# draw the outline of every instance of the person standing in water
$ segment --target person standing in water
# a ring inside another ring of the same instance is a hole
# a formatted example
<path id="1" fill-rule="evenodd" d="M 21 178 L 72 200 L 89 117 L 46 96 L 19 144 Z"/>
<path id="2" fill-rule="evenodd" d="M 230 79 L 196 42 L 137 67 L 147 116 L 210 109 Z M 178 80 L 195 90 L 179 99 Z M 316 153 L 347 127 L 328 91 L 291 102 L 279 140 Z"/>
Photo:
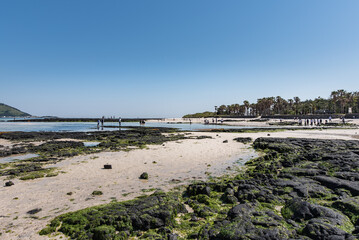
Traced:
<path id="1" fill-rule="evenodd" d="M 119 127 L 121 127 L 121 121 L 122 121 L 121 117 L 119 117 Z"/>

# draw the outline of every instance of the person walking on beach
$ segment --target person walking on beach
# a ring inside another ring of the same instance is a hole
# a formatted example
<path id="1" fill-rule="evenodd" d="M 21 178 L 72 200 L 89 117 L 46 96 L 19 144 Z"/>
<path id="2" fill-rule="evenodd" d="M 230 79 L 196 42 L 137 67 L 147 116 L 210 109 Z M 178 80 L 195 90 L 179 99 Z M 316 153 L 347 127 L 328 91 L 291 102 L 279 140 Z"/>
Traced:
<path id="1" fill-rule="evenodd" d="M 122 121 L 121 117 L 119 117 L 119 127 L 121 127 L 121 121 Z"/>
<path id="2" fill-rule="evenodd" d="M 97 129 L 101 128 L 100 127 L 100 120 L 98 120 L 97 123 Z"/>

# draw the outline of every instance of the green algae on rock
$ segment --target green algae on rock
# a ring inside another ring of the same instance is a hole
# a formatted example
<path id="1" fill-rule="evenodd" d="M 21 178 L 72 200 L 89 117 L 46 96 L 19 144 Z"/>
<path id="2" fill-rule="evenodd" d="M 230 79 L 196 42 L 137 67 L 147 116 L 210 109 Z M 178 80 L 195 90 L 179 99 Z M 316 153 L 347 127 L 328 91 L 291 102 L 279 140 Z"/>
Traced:
<path id="1" fill-rule="evenodd" d="M 81 239 L 190 239 L 212 240 L 225 239 L 232 240 L 259 239 L 357 239 L 359 235 L 358 201 L 359 193 L 359 141 L 299 139 L 259 138 L 252 144 L 256 149 L 263 152 L 263 156 L 247 162 L 247 169 L 239 173 L 238 177 L 225 177 L 221 179 L 191 184 L 182 190 L 182 194 L 168 193 L 158 193 L 128 202 L 102 205 L 59 216 L 53 220 L 49 226 L 39 233 L 44 234 L 59 231 L 72 238 Z"/>

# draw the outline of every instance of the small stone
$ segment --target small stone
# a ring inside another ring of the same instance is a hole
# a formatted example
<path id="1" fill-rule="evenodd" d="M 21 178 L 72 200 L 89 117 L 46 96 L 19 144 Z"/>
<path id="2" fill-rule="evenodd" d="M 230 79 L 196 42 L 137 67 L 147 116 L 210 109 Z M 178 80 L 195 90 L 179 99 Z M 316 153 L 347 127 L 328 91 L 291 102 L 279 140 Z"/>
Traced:
<path id="1" fill-rule="evenodd" d="M 228 140 L 224 140 L 223 143 L 228 143 Z"/>
<path id="2" fill-rule="evenodd" d="M 140 176 L 140 177 L 138 178 L 147 180 L 148 178 L 149 177 L 147 172 L 143 172 Z"/>
<path id="3" fill-rule="evenodd" d="M 26 213 L 29 214 L 31 214 L 32 215 L 37 213 L 41 211 L 43 209 L 39 208 L 35 208 L 35 209 L 30 210 Z"/>
<path id="4" fill-rule="evenodd" d="M 5 187 L 8 187 L 13 185 L 15 184 L 11 181 L 7 181 L 6 183 L 5 181 Z"/>
<path id="5" fill-rule="evenodd" d="M 92 192 L 92 195 L 96 196 L 101 195 L 103 195 L 103 192 L 101 191 L 96 190 Z"/>
<path id="6" fill-rule="evenodd" d="M 112 165 L 108 164 L 105 164 L 104 167 L 104 169 L 112 169 Z"/>

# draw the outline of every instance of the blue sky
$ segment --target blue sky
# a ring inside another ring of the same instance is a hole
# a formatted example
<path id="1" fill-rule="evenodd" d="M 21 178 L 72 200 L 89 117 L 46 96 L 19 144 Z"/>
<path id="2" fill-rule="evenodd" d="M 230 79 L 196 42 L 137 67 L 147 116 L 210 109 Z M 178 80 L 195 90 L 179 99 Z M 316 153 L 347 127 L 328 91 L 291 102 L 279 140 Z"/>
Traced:
<path id="1" fill-rule="evenodd" d="M 216 1 L 208 0 L 186 0 L 176 1 L 160 0 L 96 1 L 88 0 L 64 1 L 30 0 L 0 1 L 0 101 L 35 115 L 52 115 L 70 117 L 120 116 L 127 117 L 179 117 L 187 113 L 213 110 L 215 105 L 238 103 L 248 100 L 252 102 L 261 97 L 279 95 L 285 98 L 298 96 L 302 99 L 328 96 L 332 90 L 343 89 L 350 91 L 358 91 L 359 65 L 359 1 L 355 0 L 303 0 L 299 1 L 277 0 L 270 1 L 266 0 L 243 1 L 237 0 Z"/>

